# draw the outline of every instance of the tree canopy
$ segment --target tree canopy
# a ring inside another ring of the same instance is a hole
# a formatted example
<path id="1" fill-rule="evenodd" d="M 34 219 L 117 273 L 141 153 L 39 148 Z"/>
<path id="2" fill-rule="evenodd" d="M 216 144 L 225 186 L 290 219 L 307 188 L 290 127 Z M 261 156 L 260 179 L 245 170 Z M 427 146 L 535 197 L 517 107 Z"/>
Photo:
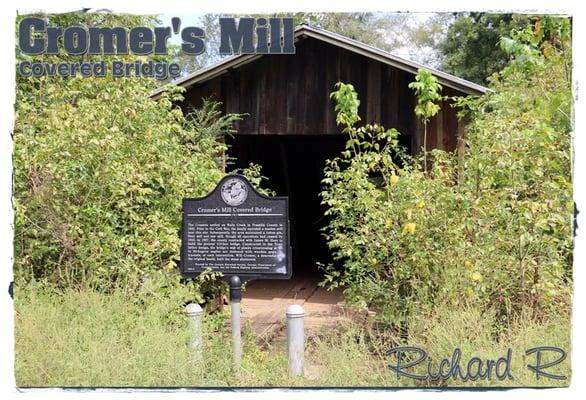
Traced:
<path id="1" fill-rule="evenodd" d="M 509 14 L 465 13 L 459 15 L 449 27 L 445 37 L 438 45 L 442 55 L 443 60 L 441 64 L 442 69 L 459 77 L 484 85 L 488 84 L 488 79 L 492 74 L 501 70 L 508 64 L 510 57 L 499 45 L 501 37 L 509 37 L 512 30 L 526 26 L 529 22 L 528 17 Z"/>

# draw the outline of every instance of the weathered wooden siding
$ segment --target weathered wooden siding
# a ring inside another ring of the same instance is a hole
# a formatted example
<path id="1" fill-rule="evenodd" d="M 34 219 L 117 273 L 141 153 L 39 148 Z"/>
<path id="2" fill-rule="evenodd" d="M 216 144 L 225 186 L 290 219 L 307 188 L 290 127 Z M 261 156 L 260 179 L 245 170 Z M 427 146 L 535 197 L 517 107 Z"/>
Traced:
<path id="1" fill-rule="evenodd" d="M 292 134 L 296 135 L 337 134 L 341 132 L 335 123 L 334 105 L 329 96 L 336 82 L 341 81 L 353 84 L 361 100 L 359 112 L 363 122 L 380 123 L 386 127 L 394 127 L 404 135 L 402 142 L 415 151 L 421 148 L 423 128 L 414 115 L 415 97 L 408 84 L 413 81 L 414 75 L 339 47 L 310 38 L 306 38 L 296 43 L 297 54 L 293 56 L 267 55 L 215 78 L 189 88 L 186 95 L 186 103 L 198 107 L 202 97 L 211 97 L 222 102 L 225 112 L 249 114 L 235 126 L 239 135 L 275 135 Z M 436 148 L 454 150 L 457 146 L 458 121 L 455 110 L 445 101 L 441 111 L 428 125 L 428 149 Z M 444 94 L 451 96 L 464 94 L 445 87 Z"/>

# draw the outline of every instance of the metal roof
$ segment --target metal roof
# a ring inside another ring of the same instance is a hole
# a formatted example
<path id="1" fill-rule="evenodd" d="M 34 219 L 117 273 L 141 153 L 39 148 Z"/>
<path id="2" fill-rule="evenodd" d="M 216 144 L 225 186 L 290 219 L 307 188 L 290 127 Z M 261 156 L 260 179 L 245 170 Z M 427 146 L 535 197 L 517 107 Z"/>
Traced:
<path id="1" fill-rule="evenodd" d="M 489 89 L 485 87 L 455 76 L 397 56 L 385 51 L 366 44 L 326 30 L 303 24 L 296 27 L 294 32 L 295 42 L 307 37 L 313 38 L 345 49 L 383 63 L 411 73 L 416 74 L 418 69 L 424 68 L 430 71 L 442 85 L 470 94 L 475 95 L 486 93 Z M 217 63 L 189 74 L 170 83 L 187 88 L 195 84 L 203 82 L 226 73 L 230 70 L 241 66 L 261 57 L 265 54 L 241 54 L 228 57 Z M 151 91 L 150 97 L 155 98 L 164 90 L 164 86 Z"/>

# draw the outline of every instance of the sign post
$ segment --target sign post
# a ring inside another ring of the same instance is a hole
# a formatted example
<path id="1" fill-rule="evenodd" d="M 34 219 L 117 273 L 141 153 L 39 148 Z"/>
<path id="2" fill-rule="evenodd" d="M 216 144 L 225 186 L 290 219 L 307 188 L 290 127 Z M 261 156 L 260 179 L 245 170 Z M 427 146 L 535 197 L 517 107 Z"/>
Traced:
<path id="1" fill-rule="evenodd" d="M 238 368 L 241 358 L 241 331 L 240 312 L 241 290 L 242 283 L 254 279 L 290 279 L 292 272 L 288 209 L 288 197 L 269 197 L 259 193 L 255 189 L 244 176 L 232 174 L 223 178 L 212 192 L 205 197 L 183 200 L 183 213 L 180 269 L 183 277 L 192 278 L 209 268 L 216 272 L 221 272 L 230 284 L 230 303 L 234 363 Z"/>

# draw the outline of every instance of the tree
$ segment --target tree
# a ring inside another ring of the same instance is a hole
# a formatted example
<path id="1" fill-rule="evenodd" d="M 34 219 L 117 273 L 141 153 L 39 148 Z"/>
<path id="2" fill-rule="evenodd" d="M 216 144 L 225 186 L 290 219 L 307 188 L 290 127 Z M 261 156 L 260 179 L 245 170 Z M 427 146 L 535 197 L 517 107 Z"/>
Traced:
<path id="1" fill-rule="evenodd" d="M 401 39 L 396 39 L 403 43 L 401 47 L 393 49 L 393 53 L 404 57 L 429 67 L 436 68 L 440 68 L 443 56 L 439 49 L 439 45 L 445 38 L 449 27 L 456 19 L 454 13 L 436 13 L 422 17 L 416 14 L 410 14 L 402 26 L 398 26 L 394 30 Z"/>
<path id="2" fill-rule="evenodd" d="M 321 13 L 297 13 L 293 15 L 296 23 L 306 23 L 313 26 L 334 32 L 350 38 L 387 51 L 391 51 L 399 46 L 403 45 L 403 38 L 396 34 L 404 27 L 409 18 L 407 14 L 379 13 L 339 13 L 323 12 Z"/>
<path id="3" fill-rule="evenodd" d="M 417 98 L 417 103 L 415 107 L 415 114 L 420 117 L 424 125 L 423 152 L 424 171 L 427 171 L 427 124 L 431 118 L 437 114 L 441 108 L 438 103 L 442 100 L 441 92 L 443 87 L 438 82 L 436 77 L 429 71 L 425 69 L 419 69 L 414 81 L 409 84 L 409 88 L 413 89 Z"/>
<path id="4" fill-rule="evenodd" d="M 542 316 L 545 309 L 566 309 L 570 287 L 567 283 L 571 278 L 572 230 L 571 219 L 573 212 L 571 173 L 572 121 L 571 113 L 572 103 L 570 67 L 572 58 L 571 24 L 568 18 L 540 17 L 523 29 L 517 30 L 501 40 L 501 46 L 511 57 L 511 62 L 491 80 L 491 92 L 478 99 L 463 100 L 464 104 L 471 105 L 469 117 L 471 121 L 467 128 L 463 184 L 470 202 L 467 232 L 470 247 L 468 251 L 484 280 L 479 280 L 477 287 L 492 299 L 493 307 L 502 315 L 518 312 L 524 307 L 531 309 L 534 316 Z"/>
<path id="5" fill-rule="evenodd" d="M 484 85 L 488 83 L 488 77 L 504 68 L 510 60 L 510 55 L 503 51 L 499 45 L 500 37 L 508 37 L 513 29 L 522 28 L 530 22 L 529 17 L 510 14 L 465 13 L 459 15 L 453 24 L 449 27 L 445 39 L 438 44 L 443 56 L 442 69 L 459 77 Z"/>
<path id="6" fill-rule="evenodd" d="M 182 70 L 182 74 L 185 75 L 218 62 L 222 58 L 218 51 L 220 44 L 220 29 L 218 19 L 223 15 L 211 14 L 206 14 L 198 18 L 197 25 L 203 29 L 206 35 L 205 42 L 205 52 L 196 56 L 187 54 L 182 51 L 180 45 L 173 44 L 169 45 L 169 60 L 180 65 Z"/>

